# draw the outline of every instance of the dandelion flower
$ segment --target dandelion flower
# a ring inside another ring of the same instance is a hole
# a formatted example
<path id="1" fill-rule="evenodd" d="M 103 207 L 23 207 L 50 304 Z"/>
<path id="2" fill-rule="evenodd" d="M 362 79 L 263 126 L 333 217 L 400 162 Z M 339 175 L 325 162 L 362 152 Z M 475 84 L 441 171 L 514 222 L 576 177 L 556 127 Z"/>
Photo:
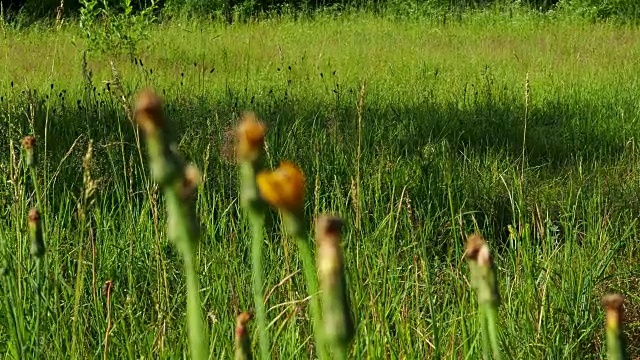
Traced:
<path id="1" fill-rule="evenodd" d="M 303 173 L 293 162 L 283 161 L 277 169 L 271 172 L 262 172 L 258 174 L 256 180 L 261 197 L 269 204 L 281 210 L 293 213 L 301 212 L 303 208 L 305 187 L 305 179 Z"/>

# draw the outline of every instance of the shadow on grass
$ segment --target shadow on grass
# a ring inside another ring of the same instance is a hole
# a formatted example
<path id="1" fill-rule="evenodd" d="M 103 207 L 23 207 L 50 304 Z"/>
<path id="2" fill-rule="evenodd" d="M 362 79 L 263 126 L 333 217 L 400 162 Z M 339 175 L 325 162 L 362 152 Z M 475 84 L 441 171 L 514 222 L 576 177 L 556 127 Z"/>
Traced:
<path id="1" fill-rule="evenodd" d="M 513 224 L 513 204 L 503 186 L 491 179 L 491 165 L 508 178 L 507 169 L 517 172 L 520 165 L 525 131 L 524 106 L 520 100 L 503 96 L 499 101 L 490 98 L 445 103 L 425 100 L 417 104 L 396 104 L 376 98 L 368 101 L 362 121 L 362 151 L 363 183 L 385 203 L 392 202 L 390 189 L 379 188 L 372 179 L 379 177 L 385 183 L 397 186 L 408 186 L 414 201 L 420 206 L 430 202 L 435 209 L 443 210 L 449 207 L 448 192 L 456 193 L 456 206 L 474 209 L 483 223 L 494 224 L 498 237 L 506 236 L 506 225 Z M 231 91 L 218 99 L 167 97 L 165 109 L 179 135 L 180 151 L 207 171 L 214 190 L 229 200 L 236 198 L 237 186 L 233 156 L 233 124 L 243 109 L 254 109 L 269 125 L 268 141 L 270 166 L 275 166 L 279 159 L 288 158 L 300 163 L 311 180 L 318 174 L 325 194 L 337 183 L 346 194 L 355 174 L 358 134 L 357 91 L 335 102 L 294 100 L 286 94 L 274 95 L 261 102 L 252 97 L 240 98 Z M 141 194 L 141 189 L 127 189 L 128 183 L 137 186 L 147 170 L 140 166 L 140 158 L 132 125 L 117 98 L 105 92 L 94 92 L 89 101 L 65 99 L 66 93 L 61 91 L 55 100 L 49 100 L 38 94 L 24 94 L 12 102 L 2 101 L 5 120 L 0 124 L 0 130 L 16 141 L 34 124 L 38 139 L 47 138 L 46 166 L 49 174 L 58 174 L 54 187 L 76 192 L 82 184 L 81 159 L 89 139 L 95 140 L 96 176 L 105 175 L 107 190 L 103 195 Z M 563 178 L 585 164 L 608 165 L 618 160 L 637 136 L 637 109 L 633 106 L 601 100 L 597 103 L 579 103 L 569 98 L 535 105 L 528 110 L 525 147 L 526 163 L 529 168 L 544 167 L 544 173 L 534 173 L 547 178 Z M 475 172 L 469 169 L 468 155 L 475 158 Z M 617 116 L 621 106 L 628 116 L 626 121 Z M 4 154 L 8 149 L 8 142 L 0 142 L 0 149 Z M 525 200 L 535 189 L 524 189 Z M 533 179 L 529 187 L 540 183 Z M 566 185 L 556 184 L 560 191 Z"/>
<path id="2" fill-rule="evenodd" d="M 471 149 L 481 152 L 493 149 L 499 152 L 506 152 L 513 158 L 521 157 L 524 134 L 524 107 L 516 98 L 496 103 L 488 101 L 469 103 L 438 103 L 426 101 L 416 105 L 381 103 L 367 103 L 363 121 L 363 152 L 374 153 L 383 149 L 395 155 L 411 156 L 423 150 L 425 146 L 445 140 L 459 151 Z M 246 109 L 256 111 L 270 126 L 270 140 L 275 142 L 272 150 L 286 152 L 292 142 L 288 135 L 295 135 L 296 146 L 314 142 L 316 136 L 328 135 L 332 130 L 339 132 L 339 138 L 350 146 L 344 148 L 351 150 L 357 143 L 357 112 L 354 105 L 355 96 L 337 103 L 300 101 L 296 103 L 289 99 L 276 97 L 264 103 L 256 103 L 252 100 L 242 101 L 236 97 L 213 100 L 207 99 L 168 99 L 165 107 L 169 118 L 174 122 L 177 134 L 194 137 L 180 139 L 190 146 L 202 136 L 219 140 L 231 126 L 239 113 Z M 549 165 L 560 168 L 573 165 L 576 159 L 605 161 L 621 154 L 628 142 L 639 134 L 636 126 L 638 111 L 632 103 L 626 106 L 627 120 L 620 118 L 621 104 L 601 102 L 597 103 L 565 103 L 559 100 L 534 106 L 529 109 L 526 133 L 526 155 L 529 166 Z M 30 123 L 34 123 L 40 139 L 44 137 L 44 127 L 48 111 L 48 145 L 52 162 L 61 159 L 78 137 L 85 136 L 103 143 L 134 140 L 133 132 L 120 103 L 114 97 L 98 93 L 88 106 L 84 101 L 63 99 L 61 92 L 60 99 L 48 104 L 39 93 L 16 103 L 4 101 L 2 130 L 15 140 L 29 132 Z M 35 115 L 34 121 L 29 121 L 30 113 Z M 2 151 L 8 150 L 4 142 Z M 196 147 L 194 154 L 202 151 Z M 314 154 L 302 152 L 302 156 Z"/>

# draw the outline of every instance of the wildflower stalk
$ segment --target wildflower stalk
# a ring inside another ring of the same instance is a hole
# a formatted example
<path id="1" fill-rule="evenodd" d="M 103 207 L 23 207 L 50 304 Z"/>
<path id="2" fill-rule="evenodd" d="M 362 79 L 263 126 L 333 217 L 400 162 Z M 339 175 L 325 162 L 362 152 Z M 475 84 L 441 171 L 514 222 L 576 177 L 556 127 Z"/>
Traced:
<path id="1" fill-rule="evenodd" d="M 29 171 L 29 174 L 32 180 L 33 185 L 36 196 L 37 206 L 43 207 L 41 195 L 36 175 L 36 170 L 37 158 L 35 149 L 36 141 L 35 136 L 27 136 L 22 139 L 22 145 L 24 153 L 25 159 L 25 163 Z"/>
<path id="2" fill-rule="evenodd" d="M 45 251 L 45 247 L 43 238 L 43 234 L 41 218 L 40 213 L 36 208 L 32 208 L 29 212 L 28 216 L 28 220 L 29 236 L 31 243 L 31 250 L 30 248 L 31 255 L 38 259 L 44 256 Z"/>
<path id="3" fill-rule="evenodd" d="M 253 294 L 258 326 L 260 352 L 261 358 L 268 360 L 270 352 L 270 343 L 269 334 L 267 330 L 267 322 L 265 300 L 263 289 L 264 285 L 263 267 L 262 260 L 263 256 L 264 218 L 264 214 L 254 211 L 249 211 L 249 215 L 252 232 L 252 247 L 251 251 L 252 263 Z"/>
<path id="4" fill-rule="evenodd" d="M 602 306 L 604 307 L 606 315 L 606 331 L 607 353 L 607 360 L 625 360 L 629 359 L 626 349 L 626 340 L 623 333 L 623 308 L 624 300 L 622 296 L 618 294 L 607 294 L 602 299 Z"/>
<path id="5" fill-rule="evenodd" d="M 335 359 L 347 359 L 350 344 L 354 335 L 354 326 L 348 298 L 344 268 L 344 263 L 340 248 L 341 232 L 343 223 L 341 219 L 329 216 L 323 216 L 318 219 L 316 226 L 317 258 L 319 283 L 322 295 L 323 311 L 324 334 Z"/>
<path id="6" fill-rule="evenodd" d="M 306 237 L 299 234 L 296 237 L 296 242 L 302 263 L 305 279 L 307 286 L 307 290 L 310 300 L 310 310 L 314 335 L 315 335 L 318 358 L 322 360 L 328 358 L 325 343 L 324 335 L 321 324 L 321 309 L 318 294 L 318 284 L 315 264 L 311 248 Z"/>
<path id="7" fill-rule="evenodd" d="M 42 280 L 42 263 L 45 250 L 42 221 L 40 213 L 37 207 L 42 207 L 42 200 L 36 174 L 36 164 L 37 160 L 35 147 L 36 141 L 35 136 L 27 136 L 22 139 L 22 144 L 25 162 L 29 172 L 36 196 L 36 206 L 29 211 L 28 216 L 29 239 L 31 244 L 30 251 L 35 260 L 36 281 L 35 322 L 35 330 L 32 335 L 32 340 L 37 348 L 38 340 L 38 335 L 40 326 L 41 298 L 43 285 Z"/>
<path id="8" fill-rule="evenodd" d="M 201 314 L 201 302 L 199 296 L 200 289 L 194 259 L 194 253 L 183 251 L 183 255 L 184 267 L 186 275 L 187 285 L 187 310 L 188 334 L 191 351 L 191 355 L 192 359 L 199 360 L 207 358 L 208 347 L 205 343 L 204 329 Z"/>
<path id="9" fill-rule="evenodd" d="M 483 340 L 483 356 L 488 359 L 491 353 L 494 359 L 501 359 L 498 340 L 497 323 L 498 308 L 500 301 L 496 276 L 489 248 L 487 244 L 480 235 L 475 234 L 470 236 L 467 242 L 466 256 L 469 261 L 470 274 L 471 278 L 471 285 L 477 293 L 479 307 L 478 312 L 479 319 Z"/>
<path id="10" fill-rule="evenodd" d="M 269 204 L 281 210 L 285 226 L 290 234 L 294 237 L 299 253 L 302 264 L 310 302 L 310 310 L 318 357 L 320 360 L 328 358 L 322 328 L 320 303 L 318 297 L 318 281 L 313 253 L 308 240 L 309 236 L 303 209 L 304 205 L 304 191 L 305 181 L 304 176 L 298 167 L 290 162 L 282 162 L 274 172 L 262 172 L 257 175 L 256 180 L 261 197 Z"/>
<path id="11" fill-rule="evenodd" d="M 139 95 L 136 106 L 136 121 L 145 133 L 152 177 L 164 192 L 167 211 L 167 235 L 182 255 L 187 284 L 187 321 L 188 335 L 192 359 L 199 360 L 207 359 L 208 353 L 208 346 L 205 341 L 207 337 L 203 323 L 195 256 L 200 234 L 199 226 L 195 213 L 194 194 L 200 179 L 200 174 L 194 166 L 185 164 L 175 151 L 175 145 L 164 117 L 160 98 L 149 90 L 145 90 Z"/>
<path id="12" fill-rule="evenodd" d="M 237 153 L 240 164 L 241 198 L 241 203 L 248 216 L 252 233 L 252 245 L 251 249 L 252 265 L 253 294 L 257 320 L 258 324 L 260 355 L 262 359 L 268 359 L 270 352 L 270 341 L 267 329 L 267 321 L 264 294 L 264 278 L 262 261 L 263 253 L 265 205 L 259 194 L 256 182 L 256 175 L 262 168 L 262 158 L 265 130 L 264 125 L 251 113 L 246 113 L 237 129 Z"/>
<path id="13" fill-rule="evenodd" d="M 244 312 L 237 316 L 237 321 L 235 331 L 235 349 L 234 360 L 252 360 L 253 358 L 251 350 L 251 343 L 249 335 L 248 330 L 246 326 L 253 316 L 249 312 Z"/>
<path id="14" fill-rule="evenodd" d="M 25 163 L 28 169 L 34 188 L 36 196 L 36 205 L 31 210 L 28 215 L 29 235 L 31 242 L 31 247 L 30 252 L 36 259 L 39 275 L 40 259 L 43 257 L 45 249 L 43 237 L 42 224 L 39 208 L 43 207 L 36 174 L 36 154 L 35 147 L 36 139 L 32 136 L 26 136 L 22 141 Z"/>
<path id="15" fill-rule="evenodd" d="M 480 327 L 482 346 L 483 359 L 491 359 L 491 345 L 489 341 L 488 332 L 488 325 L 487 318 L 485 314 L 485 307 L 479 305 L 478 310 L 478 319 Z"/>

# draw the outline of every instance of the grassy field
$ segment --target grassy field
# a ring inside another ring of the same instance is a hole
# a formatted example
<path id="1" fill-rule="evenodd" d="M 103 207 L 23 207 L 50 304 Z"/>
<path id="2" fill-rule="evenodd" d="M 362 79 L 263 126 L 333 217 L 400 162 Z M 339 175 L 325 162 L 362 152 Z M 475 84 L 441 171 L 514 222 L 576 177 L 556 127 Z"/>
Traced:
<path id="1" fill-rule="evenodd" d="M 204 230 L 198 254 L 203 311 L 210 337 L 212 359 L 232 357 L 235 315 L 252 307 L 249 227 L 239 207 L 237 169 L 233 153 L 233 129 L 242 110 L 255 110 L 268 126 L 267 163 L 272 168 L 285 158 L 300 164 L 307 178 L 307 214 L 333 213 L 346 219 L 345 252 L 349 290 L 357 326 L 352 357 L 373 359 L 478 358 L 481 351 L 475 294 L 469 289 L 468 268 L 462 256 L 467 235 L 481 231 L 494 252 L 502 298 L 499 316 L 500 345 L 507 359 L 596 359 L 605 356 L 601 296 L 611 291 L 624 294 L 631 355 L 640 357 L 640 255 L 638 217 L 640 213 L 640 29 L 529 15 L 505 16 L 478 13 L 446 20 L 397 20 L 363 14 L 295 21 L 287 19 L 229 26 L 198 21 L 174 21 L 152 27 L 134 62 L 123 56 L 115 62 L 127 102 L 142 88 L 152 86 L 165 100 L 165 110 L 177 129 L 180 152 L 204 171 L 204 184 L 198 189 L 197 210 Z M 105 56 L 90 56 L 83 66 L 83 37 L 75 24 L 58 30 L 40 27 L 18 31 L 4 28 L 0 48 L 0 255 L 7 274 L 0 278 L 0 357 L 51 358 L 98 358 L 108 349 L 109 358 L 180 358 L 187 352 L 184 285 L 179 254 L 166 239 L 164 208 L 158 189 L 149 178 L 144 143 L 141 152 Z M 283 234 L 277 213 L 269 217 L 265 254 L 267 306 L 274 358 L 306 359 L 314 352 L 299 258 L 292 240 Z M 43 264 L 44 280 L 37 278 L 36 262 L 30 257 L 26 215 L 40 193 L 47 251 Z M 93 139 L 91 176 L 99 181 L 89 223 L 83 220 L 83 158 Z M 20 161 L 19 140 L 28 133 L 37 136 L 37 193 Z M 363 83 L 365 97 L 361 119 L 357 106 Z"/>

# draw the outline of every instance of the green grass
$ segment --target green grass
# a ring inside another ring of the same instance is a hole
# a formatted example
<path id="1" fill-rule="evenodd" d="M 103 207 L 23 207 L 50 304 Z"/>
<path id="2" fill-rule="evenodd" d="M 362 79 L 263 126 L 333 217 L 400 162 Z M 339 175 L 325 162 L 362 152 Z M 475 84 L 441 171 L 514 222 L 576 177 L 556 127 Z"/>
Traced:
<path id="1" fill-rule="evenodd" d="M 357 330 L 352 358 L 477 358 L 482 351 L 476 304 L 463 255 L 465 235 L 480 230 L 494 252 L 500 284 L 499 340 L 505 358 L 601 358 L 605 355 L 603 315 L 598 302 L 604 293 L 613 291 L 625 294 L 631 355 L 640 356 L 640 324 L 638 218 L 640 211 L 640 125 L 640 29 L 529 15 L 507 16 L 475 14 L 447 20 L 398 20 L 363 14 L 296 21 L 286 19 L 231 26 L 195 21 L 176 21 L 151 28 L 136 65 L 123 57 L 116 62 L 127 97 L 149 85 L 165 97 L 166 110 L 179 135 L 179 151 L 203 170 L 204 182 L 199 191 L 196 209 L 204 227 L 197 256 L 204 316 L 209 332 L 213 359 L 231 357 L 236 314 L 253 307 L 250 254 L 251 233 L 239 205 L 237 170 L 232 151 L 232 130 L 241 111 L 254 109 L 268 125 L 266 164 L 272 168 L 285 158 L 300 164 L 307 177 L 307 214 L 333 213 L 345 218 L 344 255 Z M 8 275 L 0 278 L 0 357 L 19 357 L 18 336 L 22 339 L 24 357 L 103 357 L 108 319 L 103 284 L 111 280 L 109 358 L 180 358 L 187 350 L 185 285 L 179 254 L 166 239 L 164 202 L 149 178 L 145 151 L 139 152 L 133 130 L 116 95 L 105 91 L 112 76 L 105 57 L 89 56 L 90 84 L 82 74 L 82 35 L 74 24 L 57 31 L 50 29 L 4 30 L 0 50 L 0 262 L 8 262 Z M 276 213 L 268 215 L 264 259 L 267 307 L 274 358 L 306 358 L 313 347 L 305 286 L 294 239 L 285 235 Z M 28 174 L 12 171 L 12 153 L 18 154 L 18 139 L 33 132 L 37 138 L 39 188 L 42 195 L 47 253 L 42 265 L 46 275 L 37 330 L 35 260 L 30 259 L 25 216 L 36 200 Z M 77 214 L 83 183 L 82 159 L 90 139 L 94 141 L 92 177 L 101 179 L 87 228 Z M 357 104 L 362 81 L 366 79 L 365 107 L 359 135 Z M 525 108 L 525 78 L 530 78 L 530 102 Z"/>

